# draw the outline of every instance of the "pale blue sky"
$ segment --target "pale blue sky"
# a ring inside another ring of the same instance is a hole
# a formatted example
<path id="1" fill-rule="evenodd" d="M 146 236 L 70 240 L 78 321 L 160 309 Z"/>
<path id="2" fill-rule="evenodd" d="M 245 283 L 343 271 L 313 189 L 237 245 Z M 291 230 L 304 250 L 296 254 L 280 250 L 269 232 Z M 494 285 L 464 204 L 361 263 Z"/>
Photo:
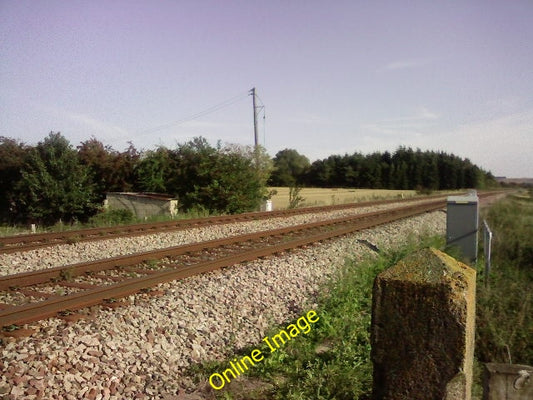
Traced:
<path id="1" fill-rule="evenodd" d="M 182 0 L 168 1 L 48 1 L 0 0 L 0 136 L 15 137 L 34 144 L 52 131 L 61 131 L 74 145 L 93 136 L 121 151 L 129 139 L 139 148 L 148 149 L 160 144 L 171 146 L 201 134 L 209 140 L 253 145 L 252 106 L 247 91 L 255 86 L 266 109 L 266 120 L 260 124 L 261 140 L 271 155 L 284 148 L 293 148 L 313 160 L 333 154 L 394 150 L 400 145 L 451 152 L 469 159 L 495 174 L 513 177 L 533 176 L 533 1 L 356 1 L 221 1 Z M 230 99 L 236 99 L 231 105 L 192 121 L 176 123 Z"/>

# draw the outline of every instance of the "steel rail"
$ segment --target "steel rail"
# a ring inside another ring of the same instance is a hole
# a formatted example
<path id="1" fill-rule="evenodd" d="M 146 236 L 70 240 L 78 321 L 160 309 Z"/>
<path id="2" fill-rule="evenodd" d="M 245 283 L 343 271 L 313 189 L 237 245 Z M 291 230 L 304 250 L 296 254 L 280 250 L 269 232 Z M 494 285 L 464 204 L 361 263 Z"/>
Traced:
<path id="1" fill-rule="evenodd" d="M 268 212 L 252 212 L 239 214 L 207 217 L 151 223 L 146 223 L 100 228 L 90 228 L 78 230 L 16 235 L 0 237 L 0 253 L 11 253 L 31 250 L 39 248 L 68 243 L 103 240 L 119 237 L 131 237 L 164 232 L 181 230 L 209 225 L 225 224 L 235 222 L 253 221 L 311 213 L 325 212 L 353 208 L 359 208 L 380 205 L 444 198 L 442 194 L 420 198 L 394 199 L 343 204 L 330 206 L 320 206 Z"/>
<path id="2" fill-rule="evenodd" d="M 421 205 L 405 207 L 371 213 L 346 221 L 341 227 L 312 235 L 254 249 L 249 249 L 239 253 L 212 260 L 205 261 L 194 265 L 177 268 L 169 268 L 159 272 L 142 277 L 129 279 L 121 282 L 64 296 L 56 296 L 37 303 L 32 303 L 20 306 L 12 306 L 0 311 L 0 327 L 23 324 L 55 316 L 58 312 L 68 310 L 72 311 L 99 304 L 110 298 L 122 298 L 155 285 L 207 272 L 282 252 L 347 234 L 404 218 L 435 210 L 444 207 L 444 202 L 438 201 Z M 279 230 L 261 232 L 262 236 L 273 235 L 280 235 Z M 338 226 L 340 221 L 335 222 L 329 221 L 329 225 Z M 326 227 L 328 223 L 321 226 Z M 201 242 L 200 246 L 206 244 Z"/>
<path id="3" fill-rule="evenodd" d="M 135 265 L 152 260 L 157 260 L 189 253 L 252 240 L 269 236 L 282 235 L 303 230 L 308 230 L 320 227 L 352 223 L 362 219 L 376 218 L 388 210 L 390 214 L 407 210 L 418 209 L 421 205 L 412 205 L 399 208 L 384 210 L 310 223 L 297 225 L 265 231 L 256 232 L 196 243 L 192 243 L 126 255 L 68 265 L 9 275 L 0 276 L 0 290 L 7 290 L 14 287 L 23 287 L 37 284 L 60 278 L 65 274 L 71 277 L 79 276 L 86 273 L 92 273 L 122 267 Z M 444 206 L 444 201 L 435 201 L 422 204 L 431 207 L 438 205 Z"/>

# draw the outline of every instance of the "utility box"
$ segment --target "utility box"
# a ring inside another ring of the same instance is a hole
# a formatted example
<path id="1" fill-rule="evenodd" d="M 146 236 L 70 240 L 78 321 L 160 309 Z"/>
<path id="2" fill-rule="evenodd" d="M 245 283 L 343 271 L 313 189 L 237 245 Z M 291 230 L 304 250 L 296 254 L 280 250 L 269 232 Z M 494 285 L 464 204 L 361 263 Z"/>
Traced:
<path id="1" fill-rule="evenodd" d="M 448 246 L 455 246 L 459 248 L 463 257 L 473 263 L 477 258 L 478 229 L 479 219 L 478 206 L 479 200 L 476 192 L 472 191 L 468 195 L 462 196 L 449 196 L 447 199 L 447 221 L 446 238 Z"/>

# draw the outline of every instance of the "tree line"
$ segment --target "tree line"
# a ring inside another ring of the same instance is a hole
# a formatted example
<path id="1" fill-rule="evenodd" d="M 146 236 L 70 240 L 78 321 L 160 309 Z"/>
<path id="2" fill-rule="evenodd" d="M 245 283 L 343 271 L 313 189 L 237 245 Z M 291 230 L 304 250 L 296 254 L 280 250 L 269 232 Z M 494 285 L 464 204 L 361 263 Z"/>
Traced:
<path id="1" fill-rule="evenodd" d="M 101 210 L 103 200 L 107 192 L 124 192 L 131 191 L 164 193 L 179 199 L 180 208 L 185 211 L 196 208 L 213 213 L 237 213 L 256 209 L 267 193 L 266 185 L 272 163 L 263 149 L 234 145 L 212 146 L 203 138 L 196 138 L 173 149 L 159 146 L 156 150 L 138 151 L 131 143 L 125 151 L 119 152 L 93 138 L 82 143 L 75 149 L 61 133 L 52 132 L 35 146 L 30 146 L 12 138 L 0 137 L 0 222 L 15 223 L 34 221 L 45 224 L 53 224 L 60 220 L 64 222 L 85 221 Z"/>
<path id="2" fill-rule="evenodd" d="M 270 181 L 273 186 L 347 187 L 382 189 L 394 189 L 431 191 L 436 190 L 448 190 L 466 188 L 484 188 L 498 185 L 494 176 L 475 165 L 468 159 L 464 159 L 454 155 L 441 152 L 415 150 L 411 148 L 399 147 L 394 153 L 386 152 L 376 152 L 366 155 L 359 153 L 340 155 L 332 155 L 327 158 L 310 163 L 308 159 L 293 149 L 286 149 L 278 152 L 274 158 L 274 169 Z"/>
<path id="3" fill-rule="evenodd" d="M 350 187 L 364 188 L 413 189 L 426 188 L 430 190 L 472 187 L 482 188 L 494 183 L 494 177 L 468 161 L 447 153 L 425 152 L 401 147 L 392 154 L 388 152 L 371 154 L 335 155 L 310 163 L 306 157 L 291 149 L 281 150 L 272 160 L 262 148 L 233 145 L 211 145 L 203 138 L 195 138 L 172 149 L 161 146 L 154 150 L 138 151 L 132 143 L 122 153 L 92 137 L 75 148 L 61 133 L 52 132 L 34 147 L 12 138 L 0 137 L 0 223 L 24 223 L 33 221 L 44 224 L 53 224 L 60 220 L 65 222 L 84 221 L 101 211 L 102 203 L 106 193 L 131 191 L 164 193 L 178 198 L 181 211 L 200 209 L 212 213 L 238 213 L 257 209 L 261 201 L 269 197 L 267 184 L 275 186 Z"/>

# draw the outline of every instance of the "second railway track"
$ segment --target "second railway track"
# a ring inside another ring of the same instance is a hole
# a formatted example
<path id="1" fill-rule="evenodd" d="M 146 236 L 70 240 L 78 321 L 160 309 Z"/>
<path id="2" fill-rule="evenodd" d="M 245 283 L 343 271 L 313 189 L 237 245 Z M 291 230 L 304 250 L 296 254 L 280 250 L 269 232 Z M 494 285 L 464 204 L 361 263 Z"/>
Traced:
<path id="1" fill-rule="evenodd" d="M 19 325 L 55 316 L 62 312 L 72 312 L 79 309 L 121 298 L 162 283 L 210 271 L 267 256 L 397 220 L 443 208 L 445 203 L 442 199 L 415 205 L 401 207 L 353 216 L 249 234 L 118 257 L 54 268 L 0 277 L 0 311 L 0 327 Z M 161 260 L 156 263 L 150 260 Z"/>
<path id="2" fill-rule="evenodd" d="M 0 237 L 0 253 L 12 253 L 32 250 L 55 245 L 110 239 L 122 237 L 130 237 L 182 230 L 213 225 L 227 224 L 237 222 L 255 221 L 311 213 L 318 213 L 355 208 L 359 208 L 397 203 L 403 203 L 440 198 L 444 198 L 442 194 L 423 198 L 416 198 L 373 201 L 345 204 L 330 206 L 310 207 L 269 212 L 253 212 L 233 215 L 215 216 L 209 217 L 127 225 L 121 225 L 112 227 L 92 228 L 66 231 L 16 235 Z"/>

